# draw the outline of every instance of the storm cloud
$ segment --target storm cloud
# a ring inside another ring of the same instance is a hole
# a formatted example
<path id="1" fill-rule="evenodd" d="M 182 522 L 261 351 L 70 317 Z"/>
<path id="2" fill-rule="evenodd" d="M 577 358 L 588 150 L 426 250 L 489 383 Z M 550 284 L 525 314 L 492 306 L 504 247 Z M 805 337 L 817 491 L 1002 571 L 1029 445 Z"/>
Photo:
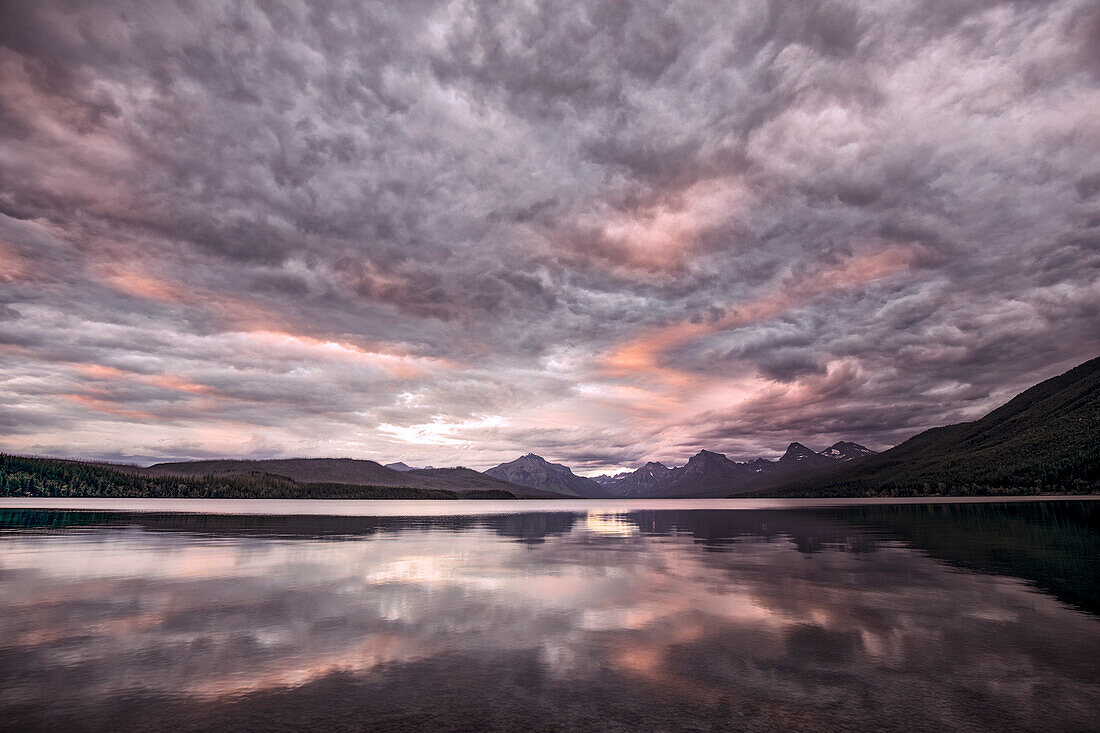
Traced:
<path id="1" fill-rule="evenodd" d="M 882 449 L 926 427 L 973 417 L 1100 351 L 1100 11 L 1092 2 L 788 2 L 701 3 L 16 2 L 0 8 L 0 451 L 143 460 L 226 455 L 332 455 L 483 468 L 529 450 L 592 472 L 657 460 L 676 463 L 703 447 L 741 457 L 776 454 L 792 439 L 821 446 L 844 438 Z"/>

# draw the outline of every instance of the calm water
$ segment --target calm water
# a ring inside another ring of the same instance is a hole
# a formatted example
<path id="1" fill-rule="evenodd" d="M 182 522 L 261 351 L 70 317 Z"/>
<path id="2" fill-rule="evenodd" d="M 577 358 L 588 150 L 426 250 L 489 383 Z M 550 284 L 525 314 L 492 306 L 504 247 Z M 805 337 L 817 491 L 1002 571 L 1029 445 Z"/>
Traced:
<path id="1" fill-rule="evenodd" d="M 372 730 L 943 730 L 1096 730 L 1100 725 L 1100 503 L 1089 501 L 836 505 L 794 501 L 658 502 L 90 502 L 79 511 L 9 500 L 0 504 L 0 727 L 15 730 L 367 729 Z"/>

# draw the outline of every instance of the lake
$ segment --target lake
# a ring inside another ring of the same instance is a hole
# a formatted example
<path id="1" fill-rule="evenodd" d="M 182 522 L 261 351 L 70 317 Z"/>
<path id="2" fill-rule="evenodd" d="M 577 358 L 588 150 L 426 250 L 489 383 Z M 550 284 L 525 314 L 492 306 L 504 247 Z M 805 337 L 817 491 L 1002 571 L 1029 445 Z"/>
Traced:
<path id="1" fill-rule="evenodd" d="M 1095 730 L 1100 728 L 1100 502 L 1088 500 L 417 501 L 4 500 L 0 502 L 0 728 L 15 730 L 568 730 Z"/>

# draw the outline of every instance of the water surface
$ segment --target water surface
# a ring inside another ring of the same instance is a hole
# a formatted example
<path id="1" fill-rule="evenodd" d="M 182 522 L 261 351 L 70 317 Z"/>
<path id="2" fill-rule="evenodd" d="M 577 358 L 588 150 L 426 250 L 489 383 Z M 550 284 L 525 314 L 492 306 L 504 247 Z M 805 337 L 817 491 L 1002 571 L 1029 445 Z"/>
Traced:
<path id="1" fill-rule="evenodd" d="M 346 730 L 789 730 L 1096 729 L 1100 716 L 1100 507 L 1095 501 L 879 502 L 740 501 L 736 502 L 201 502 L 166 500 L 51 504 L 12 500 L 0 505 L 0 726 L 12 729 L 159 730 L 317 728 Z"/>

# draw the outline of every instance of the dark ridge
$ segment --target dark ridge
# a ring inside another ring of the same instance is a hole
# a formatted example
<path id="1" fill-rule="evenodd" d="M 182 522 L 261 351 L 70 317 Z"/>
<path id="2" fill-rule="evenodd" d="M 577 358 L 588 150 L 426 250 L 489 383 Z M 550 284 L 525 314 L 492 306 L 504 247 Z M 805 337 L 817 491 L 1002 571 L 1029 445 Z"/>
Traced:
<path id="1" fill-rule="evenodd" d="M 767 492 L 771 495 L 794 496 L 892 496 L 1066 493 L 1091 493 L 1100 491 L 1100 358 L 1096 358 L 1027 390 L 979 420 L 931 429 L 919 434 L 890 450 L 814 477 L 804 477 Z"/>
<path id="2" fill-rule="evenodd" d="M 0 454 L 0 496 L 85 498 L 90 497 L 140 498 L 361 499 L 455 499 L 464 498 L 515 499 L 515 494 L 502 490 L 455 491 L 404 486 L 376 486 L 344 483 L 298 482 L 285 476 L 257 471 L 183 476 L 171 475 L 154 475 L 84 462 L 22 457 Z"/>

